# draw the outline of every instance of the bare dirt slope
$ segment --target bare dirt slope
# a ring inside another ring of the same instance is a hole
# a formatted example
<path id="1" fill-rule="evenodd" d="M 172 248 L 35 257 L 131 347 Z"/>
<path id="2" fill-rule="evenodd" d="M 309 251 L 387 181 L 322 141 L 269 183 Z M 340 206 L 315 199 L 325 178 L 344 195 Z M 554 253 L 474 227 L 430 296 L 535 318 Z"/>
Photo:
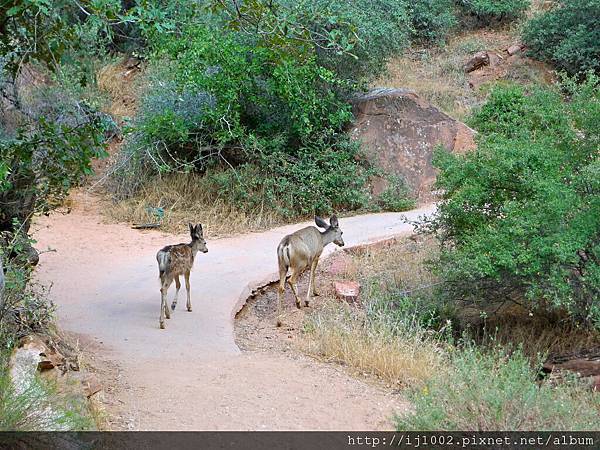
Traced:
<path id="1" fill-rule="evenodd" d="M 188 241 L 188 236 L 173 236 L 154 231 L 140 232 L 119 224 L 104 224 L 92 203 L 81 196 L 69 214 L 56 213 L 37 220 L 35 236 L 38 250 L 56 249 L 41 255 L 38 273 L 39 280 L 52 285 L 51 296 L 58 307 L 59 324 L 68 332 L 81 336 L 82 347 L 92 350 L 98 360 L 112 368 L 102 370 L 105 382 L 117 384 L 109 387 L 114 397 L 108 412 L 118 418 L 110 427 L 146 430 L 275 430 L 389 429 L 392 414 L 404 407 L 401 399 L 372 385 L 352 378 L 341 370 L 306 358 L 260 353 L 241 353 L 234 340 L 233 319 L 253 287 L 273 279 L 276 269 L 275 249 L 280 238 L 301 225 L 287 226 L 268 231 L 208 242 L 209 253 L 199 255 L 191 278 L 193 313 L 186 312 L 182 300 L 164 331 L 158 328 L 160 298 L 155 253 L 164 245 Z M 346 245 L 354 245 L 412 231 L 401 213 L 384 213 L 340 219 Z M 432 206 L 404 214 L 411 219 L 433 211 Z"/>

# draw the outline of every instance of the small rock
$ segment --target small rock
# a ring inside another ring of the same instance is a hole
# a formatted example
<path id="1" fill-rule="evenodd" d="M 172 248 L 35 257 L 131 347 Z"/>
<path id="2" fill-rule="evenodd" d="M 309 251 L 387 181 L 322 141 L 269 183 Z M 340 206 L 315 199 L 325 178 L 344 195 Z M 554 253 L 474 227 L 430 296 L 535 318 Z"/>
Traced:
<path id="1" fill-rule="evenodd" d="M 507 53 L 511 56 L 521 51 L 522 49 L 522 45 L 520 44 L 514 44 L 507 48 Z"/>
<path id="2" fill-rule="evenodd" d="M 52 369 L 64 365 L 65 361 L 64 356 L 57 351 L 51 348 L 39 337 L 35 335 L 30 335 L 23 338 L 20 344 L 20 347 L 26 350 L 37 351 L 40 357 L 37 369 L 43 371 Z"/>
<path id="3" fill-rule="evenodd" d="M 358 282 L 352 281 L 334 281 L 333 285 L 334 285 L 335 292 L 337 297 L 347 302 L 354 302 L 358 300 L 359 295 L 360 291 L 360 286 Z"/>
<path id="4" fill-rule="evenodd" d="M 591 377 L 591 387 L 593 391 L 600 392 L 600 375 L 596 375 L 598 376 Z"/>
<path id="5" fill-rule="evenodd" d="M 490 59 L 487 51 L 480 51 L 471 57 L 464 66 L 465 73 L 471 72 L 485 66 L 489 65 Z"/>
<path id="6" fill-rule="evenodd" d="M 142 61 L 134 57 L 128 57 L 124 62 L 124 67 L 129 70 L 136 69 L 140 66 L 141 62 Z"/>

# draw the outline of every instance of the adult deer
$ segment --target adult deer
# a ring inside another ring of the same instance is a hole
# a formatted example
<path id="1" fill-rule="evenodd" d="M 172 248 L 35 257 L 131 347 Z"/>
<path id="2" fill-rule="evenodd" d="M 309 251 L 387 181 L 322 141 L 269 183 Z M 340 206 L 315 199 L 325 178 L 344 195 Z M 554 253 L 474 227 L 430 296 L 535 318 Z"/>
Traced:
<path id="1" fill-rule="evenodd" d="M 170 319 L 170 313 L 167 301 L 167 291 L 174 280 L 177 288 L 174 299 L 171 306 L 172 310 L 176 308 L 179 290 L 181 286 L 179 276 L 184 275 L 187 294 L 187 309 L 190 313 L 192 309 L 190 294 L 190 272 L 193 266 L 196 254 L 200 251 L 204 253 L 208 252 L 207 246 L 203 236 L 203 230 L 201 224 L 193 226 L 190 222 L 189 228 L 192 241 L 188 244 L 183 243 L 175 245 L 170 245 L 163 248 L 156 255 L 159 267 L 159 274 L 161 285 L 161 307 L 160 320 L 159 324 L 161 329 L 165 329 L 164 318 Z"/>
<path id="2" fill-rule="evenodd" d="M 305 306 L 309 307 L 310 295 L 317 296 L 314 278 L 317 266 L 324 247 L 332 242 L 341 247 L 345 246 L 337 217 L 333 214 L 328 225 L 321 217 L 315 217 L 315 224 L 326 231 L 321 231 L 313 226 L 306 227 L 284 237 L 277 248 L 279 272 L 278 305 L 278 313 L 277 326 L 281 326 L 281 313 L 287 273 L 291 268 L 291 275 L 287 280 L 294 295 L 297 308 L 301 308 L 297 290 L 297 280 L 301 273 L 310 267 L 309 284 L 305 302 Z"/>

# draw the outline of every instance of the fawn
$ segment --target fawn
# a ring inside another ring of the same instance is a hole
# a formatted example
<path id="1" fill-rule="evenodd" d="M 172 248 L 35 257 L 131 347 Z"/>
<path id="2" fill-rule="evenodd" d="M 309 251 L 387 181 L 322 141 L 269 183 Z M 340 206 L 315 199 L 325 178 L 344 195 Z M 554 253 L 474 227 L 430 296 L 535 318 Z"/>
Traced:
<path id="1" fill-rule="evenodd" d="M 175 245 L 170 245 L 163 248 L 156 255 L 159 267 L 159 274 L 161 286 L 160 290 L 161 294 L 161 307 L 160 320 L 159 324 L 161 329 L 165 329 L 164 318 L 170 319 L 170 313 L 167 301 L 167 292 L 174 279 L 176 286 L 176 292 L 171 307 L 174 312 L 177 304 L 178 295 L 181 284 L 180 283 L 179 276 L 184 274 L 187 294 L 187 309 L 190 313 L 192 310 L 190 295 L 190 272 L 192 268 L 196 254 L 200 251 L 204 253 L 208 252 L 207 246 L 203 236 L 203 230 L 200 223 L 194 226 L 190 223 L 189 228 L 192 241 L 188 244 L 183 243 Z"/>
<path id="2" fill-rule="evenodd" d="M 341 247 L 345 246 L 337 217 L 333 214 L 328 225 L 321 217 L 315 217 L 315 222 L 318 227 L 325 229 L 325 231 L 319 231 L 314 225 L 304 228 L 284 237 L 277 248 L 277 252 L 279 271 L 278 306 L 278 313 L 277 326 L 281 326 L 280 317 L 287 273 L 291 268 L 291 276 L 287 279 L 295 298 L 297 308 L 301 308 L 296 286 L 298 278 L 303 271 L 310 267 L 309 284 L 305 302 L 305 306 L 309 307 L 310 295 L 317 296 L 314 278 L 317 266 L 324 247 L 332 242 Z"/>

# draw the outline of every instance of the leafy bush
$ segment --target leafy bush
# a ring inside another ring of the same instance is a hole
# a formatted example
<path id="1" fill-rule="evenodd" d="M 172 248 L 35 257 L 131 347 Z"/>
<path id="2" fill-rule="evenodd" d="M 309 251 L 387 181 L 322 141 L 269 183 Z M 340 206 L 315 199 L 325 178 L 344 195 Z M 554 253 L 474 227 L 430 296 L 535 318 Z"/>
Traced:
<path id="1" fill-rule="evenodd" d="M 331 51 L 325 48 L 317 48 L 318 62 L 336 73 L 338 77 L 355 82 L 361 82 L 375 77 L 384 70 L 386 59 L 409 46 L 412 30 L 410 14 L 405 0 L 379 0 L 375 2 L 368 0 L 330 2 L 323 0 L 303 0 L 294 7 L 303 11 L 309 28 L 325 32 L 330 29 L 337 30 L 345 23 L 355 40 L 347 52 Z"/>
<path id="2" fill-rule="evenodd" d="M 422 387 L 413 390 L 409 395 L 415 410 L 395 419 L 398 430 L 496 431 L 503 430 L 523 431 L 542 430 L 594 430 L 600 428 L 600 396 L 589 392 L 589 388 L 576 380 L 554 386 L 547 383 L 539 385 L 536 381 L 537 374 L 526 357 L 519 351 L 509 354 L 500 349 L 484 352 L 475 348 L 455 350 L 451 355 L 448 369 L 440 371 Z"/>
<path id="3" fill-rule="evenodd" d="M 535 17 L 525 24 L 523 32 L 523 40 L 527 47 L 530 54 L 539 59 L 553 64 L 559 69 L 572 74 L 582 73 L 591 70 L 600 73 L 600 30 L 598 26 L 600 19 L 600 0 L 570 0 L 561 2 L 558 6 Z"/>
<path id="4" fill-rule="evenodd" d="M 529 308 L 547 308 L 568 311 L 574 320 L 600 325 L 600 308 L 596 300 L 600 291 L 600 195 L 597 173 L 599 164 L 597 123 L 600 116 L 600 89 L 597 78 L 591 75 L 579 89 L 571 83 L 565 86 L 571 91 L 570 101 L 566 102 L 558 91 L 539 88 L 527 96 L 520 87 L 500 87 L 493 91 L 488 101 L 473 118 L 472 125 L 481 132 L 477 151 L 460 156 L 438 151 L 434 162 L 441 170 L 437 183 L 444 193 L 437 217 L 428 221 L 426 228 L 438 236 L 442 244 L 442 253 L 435 266 L 447 283 L 446 290 L 455 298 L 486 302 L 497 300 L 526 301 Z"/>
<path id="5" fill-rule="evenodd" d="M 119 180 L 119 189 L 128 195 L 132 192 L 123 182 L 123 173 L 132 184 L 139 183 L 141 173 L 152 173 L 182 170 L 205 170 L 219 166 L 222 170 L 211 170 L 215 195 L 249 211 L 261 204 L 267 204 L 283 217 L 331 211 L 336 208 L 351 209 L 363 206 L 368 198 L 364 188 L 369 171 L 357 161 L 357 146 L 350 143 L 341 130 L 351 117 L 350 108 L 331 87 L 341 84 L 332 72 L 318 65 L 310 54 L 282 54 L 279 47 L 263 47 L 231 32 L 194 26 L 186 30 L 184 38 L 161 37 L 156 43 L 156 57 L 162 65 L 170 67 L 169 73 L 158 69 L 143 100 L 134 133 L 130 138 L 127 162 L 116 176 Z"/>
<path id="6" fill-rule="evenodd" d="M 415 207 L 416 201 L 411 196 L 410 190 L 402 178 L 397 176 L 388 176 L 387 180 L 388 184 L 385 190 L 378 196 L 377 203 L 383 210 L 390 211 L 405 211 Z"/>
<path id="7" fill-rule="evenodd" d="M 418 40 L 436 44 L 444 42 L 450 30 L 457 24 L 457 19 L 454 10 L 454 4 L 453 0 L 419 0 L 410 2 L 410 15 L 414 32 L 414 37 Z"/>
<path id="8" fill-rule="evenodd" d="M 477 23 L 485 26 L 506 21 L 510 21 L 521 17 L 530 5 L 530 0 L 457 0 L 457 2 L 465 14 L 476 19 Z"/>

